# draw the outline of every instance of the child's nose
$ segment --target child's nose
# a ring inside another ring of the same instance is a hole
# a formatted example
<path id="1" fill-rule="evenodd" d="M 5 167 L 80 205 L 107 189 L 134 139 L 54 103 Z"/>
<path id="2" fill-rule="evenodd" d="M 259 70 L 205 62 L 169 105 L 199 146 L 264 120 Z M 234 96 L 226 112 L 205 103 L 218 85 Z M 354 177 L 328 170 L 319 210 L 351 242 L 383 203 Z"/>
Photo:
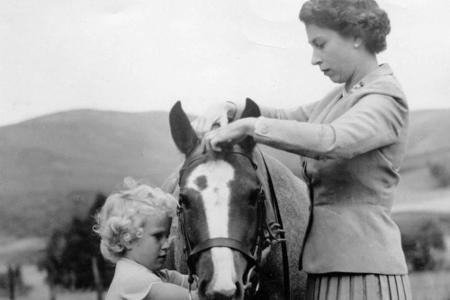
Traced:
<path id="1" fill-rule="evenodd" d="M 164 242 L 163 240 L 162 248 L 165 249 L 169 248 L 170 242 L 169 238 L 165 238 Z"/>

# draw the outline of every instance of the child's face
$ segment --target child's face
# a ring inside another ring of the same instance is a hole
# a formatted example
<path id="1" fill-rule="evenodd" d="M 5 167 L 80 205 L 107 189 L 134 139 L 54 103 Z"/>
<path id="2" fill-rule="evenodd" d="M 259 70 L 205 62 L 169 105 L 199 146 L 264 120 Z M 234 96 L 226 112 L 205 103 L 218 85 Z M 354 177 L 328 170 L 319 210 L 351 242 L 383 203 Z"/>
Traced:
<path id="1" fill-rule="evenodd" d="M 151 270 L 157 270 L 161 269 L 166 258 L 167 252 L 169 245 L 168 237 L 169 237 L 171 222 L 172 220 L 163 213 L 157 215 L 153 215 L 147 218 L 146 224 L 143 231 L 143 236 L 131 245 L 131 249 L 127 252 L 126 257 L 137 262 Z"/>

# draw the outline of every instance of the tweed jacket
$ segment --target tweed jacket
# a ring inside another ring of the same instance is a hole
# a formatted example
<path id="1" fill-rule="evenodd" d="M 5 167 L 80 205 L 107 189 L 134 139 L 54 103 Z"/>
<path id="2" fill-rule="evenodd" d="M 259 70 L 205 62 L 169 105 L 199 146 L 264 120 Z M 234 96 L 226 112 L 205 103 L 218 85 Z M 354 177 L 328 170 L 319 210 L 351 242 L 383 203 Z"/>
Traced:
<path id="1" fill-rule="evenodd" d="M 254 134 L 255 140 L 287 151 L 299 154 L 303 170 L 303 178 L 309 187 L 312 205 L 312 216 L 301 259 L 303 268 L 306 272 L 318 274 L 336 272 L 388 274 L 406 274 L 407 270 L 398 227 L 390 217 L 396 188 L 399 182 L 399 171 L 405 151 L 408 125 L 408 108 L 404 94 L 388 65 L 381 65 L 379 68 L 365 77 L 347 93 L 342 86 L 335 89 L 320 101 L 294 109 L 272 109 L 261 106 L 262 116 L 256 122 Z M 242 108 L 238 104 L 238 115 Z"/>

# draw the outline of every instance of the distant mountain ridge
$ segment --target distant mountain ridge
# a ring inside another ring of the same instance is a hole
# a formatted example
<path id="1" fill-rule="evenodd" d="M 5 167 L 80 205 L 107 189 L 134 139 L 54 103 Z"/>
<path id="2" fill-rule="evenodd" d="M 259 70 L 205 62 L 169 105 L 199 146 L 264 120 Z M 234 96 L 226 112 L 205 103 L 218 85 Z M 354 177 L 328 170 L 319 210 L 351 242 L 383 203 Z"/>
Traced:
<path id="1" fill-rule="evenodd" d="M 179 156 L 168 137 L 167 114 L 158 112 L 145 114 L 131 114 L 112 112 L 80 111 L 72 111 L 35 119 L 12 126 L 0 128 L 0 154 L 9 158 L 1 160 L 1 168 L 11 173 L 0 175 L 1 182 L 6 185 L 6 192 L 10 191 L 16 193 L 25 190 L 46 190 L 48 186 L 58 189 L 61 182 L 52 182 L 46 181 L 39 175 L 46 174 L 54 180 L 66 178 L 79 177 L 80 185 L 73 188 L 107 187 L 110 181 L 108 177 L 120 171 L 139 177 L 157 177 L 169 166 L 173 166 L 173 159 Z M 34 187 L 33 183 L 40 184 Z"/>
<path id="2" fill-rule="evenodd" d="M 0 235 L 15 235 L 19 236 L 46 235 L 54 228 L 59 226 L 73 215 L 85 211 L 95 192 L 109 193 L 117 188 L 125 176 L 130 176 L 159 185 L 182 160 L 182 156 L 175 147 L 171 138 L 167 112 L 130 113 L 88 110 L 75 110 L 48 115 L 12 125 L 0 127 Z M 424 169 L 427 159 L 435 158 L 437 153 L 447 154 L 450 147 L 450 110 L 412 111 L 411 121 L 410 147 L 404 170 Z M 297 157 L 270 150 L 269 152 L 298 172 Z M 84 195 L 82 200 L 67 201 L 74 194 Z"/>

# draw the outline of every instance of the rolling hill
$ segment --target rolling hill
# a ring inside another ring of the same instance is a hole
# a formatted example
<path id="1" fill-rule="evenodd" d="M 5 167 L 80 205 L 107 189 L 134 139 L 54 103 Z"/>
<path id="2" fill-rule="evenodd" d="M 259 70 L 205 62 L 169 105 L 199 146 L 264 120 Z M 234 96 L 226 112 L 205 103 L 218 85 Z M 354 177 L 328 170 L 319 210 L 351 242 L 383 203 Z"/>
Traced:
<path id="1" fill-rule="evenodd" d="M 446 109 L 440 110 L 412 111 L 411 117 L 408 152 L 404 162 L 397 200 L 397 209 L 411 209 L 415 210 L 428 209 L 435 211 L 441 209 L 450 214 L 450 189 L 441 187 L 436 180 L 430 173 L 430 165 L 439 165 L 450 171 L 450 110 Z"/>
<path id="2" fill-rule="evenodd" d="M 34 119 L 18 124 L 0 128 L 0 219 L 2 232 L 23 235 L 45 234 L 75 213 L 84 213 L 95 192 L 108 193 L 118 187 L 124 176 L 133 176 L 159 185 L 162 181 L 181 159 L 170 138 L 166 112 L 155 112 L 135 114 L 86 110 L 80 110 L 54 114 Z"/>
<path id="3" fill-rule="evenodd" d="M 9 126 L 0 127 L 0 236 L 46 236 L 55 228 L 68 221 L 74 215 L 82 215 L 87 211 L 97 192 L 108 193 L 118 188 L 123 178 L 128 175 L 159 186 L 182 159 L 170 137 L 167 112 L 130 113 L 87 110 L 77 110 L 52 114 Z M 411 118 L 410 148 L 405 163 L 404 174 L 399 194 L 400 203 L 404 205 L 412 201 L 424 200 L 422 196 L 436 191 L 436 184 L 429 174 L 428 165 L 431 160 L 449 161 L 450 145 L 450 110 L 413 111 Z M 278 151 L 268 150 L 270 152 L 298 172 L 299 168 L 295 156 L 284 154 Z M 440 189 L 441 195 L 448 191 Z"/>

